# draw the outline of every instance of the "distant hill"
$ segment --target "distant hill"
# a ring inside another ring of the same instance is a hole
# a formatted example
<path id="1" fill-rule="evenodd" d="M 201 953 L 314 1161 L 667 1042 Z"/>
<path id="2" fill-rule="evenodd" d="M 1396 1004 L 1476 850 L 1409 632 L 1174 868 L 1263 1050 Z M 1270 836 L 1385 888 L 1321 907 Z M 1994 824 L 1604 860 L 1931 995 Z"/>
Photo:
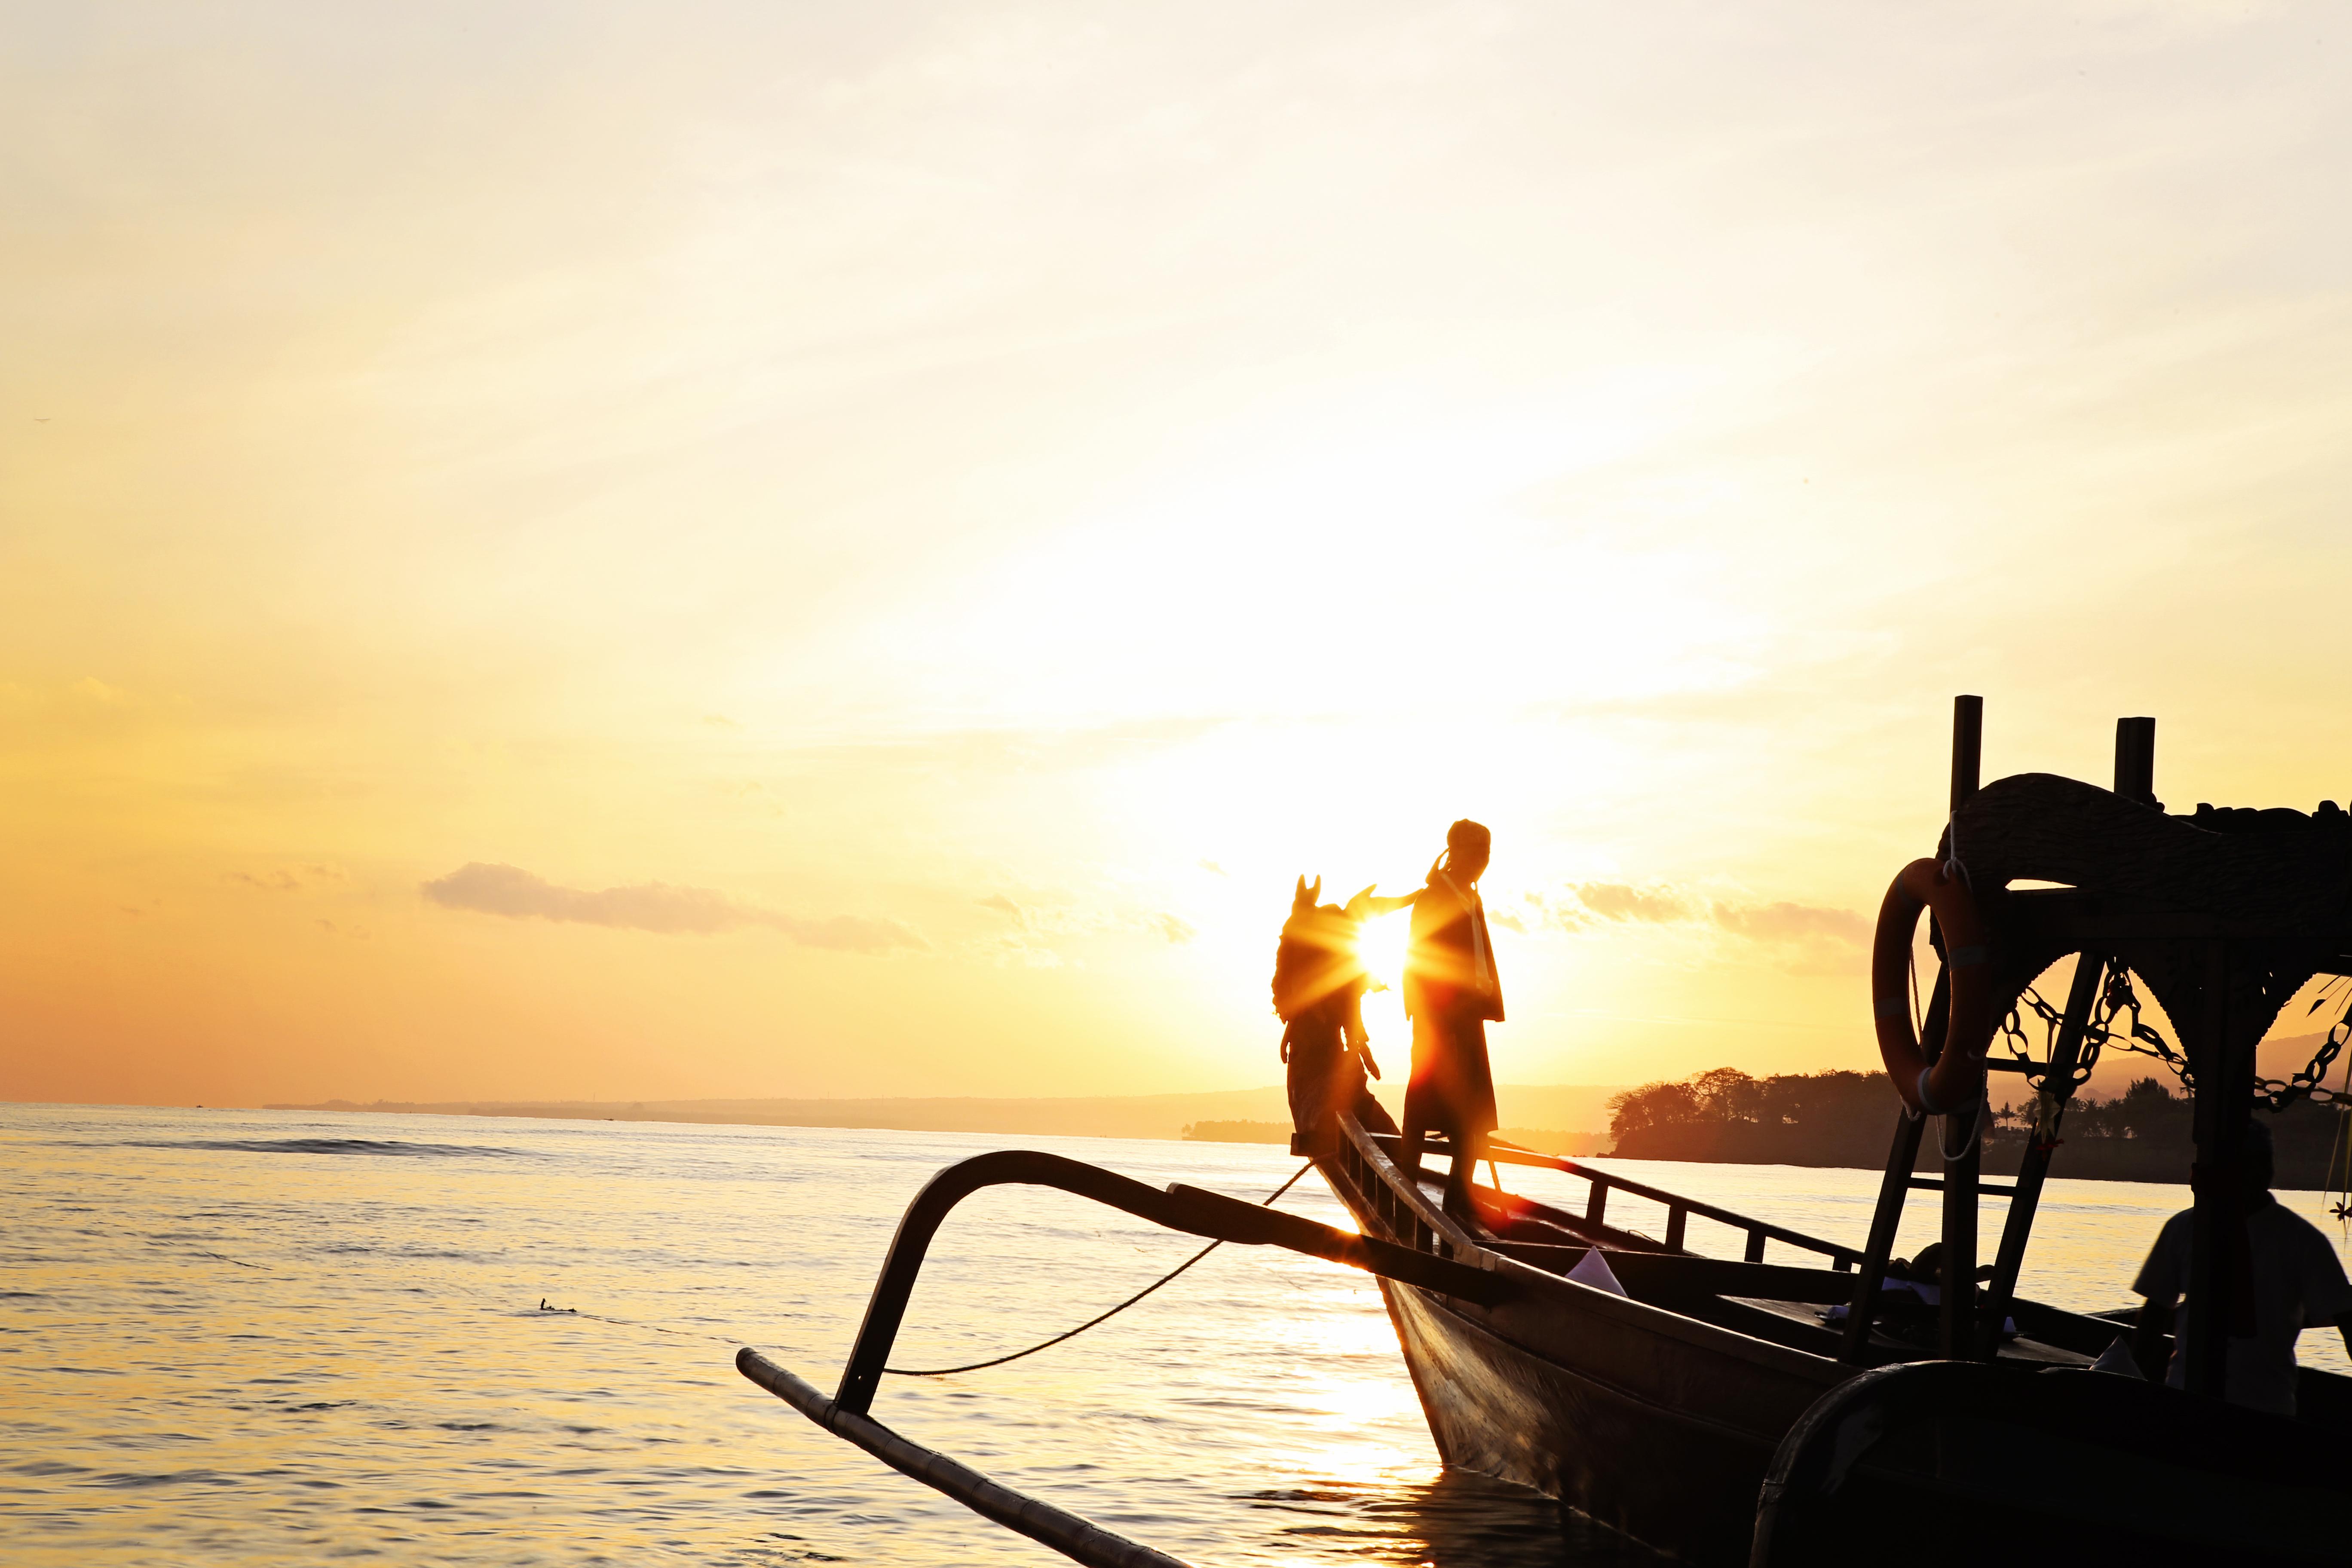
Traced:
<path id="1" fill-rule="evenodd" d="M 1725 1067 L 1677 1082 L 1654 1082 L 1622 1096 L 1611 1125 L 1615 1154 L 1628 1158 L 1884 1168 L 1898 1102 L 1884 1074 L 1840 1070 L 1757 1078 Z M 2190 1104 L 2164 1079 L 2147 1075 L 2144 1058 L 2140 1075 L 2123 1094 L 2102 1100 L 2078 1095 L 2063 1121 L 2052 1174 L 2084 1179 L 2176 1183 L 2185 1182 L 2193 1155 Z M 2329 1159 L 2339 1156 L 2342 1113 L 2305 1100 L 2270 1121 L 2276 1145 L 2276 1185 L 2284 1189 L 2324 1190 L 2329 1184 Z M 1983 1173 L 2012 1175 L 2019 1167 L 2027 1138 L 2021 1111 L 1996 1110 L 1986 1130 Z M 1941 1161 L 1930 1136 L 1920 1149 L 1917 1169 L 1935 1172 Z"/>
<path id="2" fill-rule="evenodd" d="M 1283 1088 L 1267 1088 L 1136 1097 L 800 1099 L 575 1101 L 353 1102 L 341 1100 L 311 1104 L 274 1104 L 273 1110 L 842 1128 L 1179 1140 L 1189 1123 L 1219 1122 L 1279 1123 L 1286 1139 L 1289 1115 Z M 1534 1127 L 1596 1130 L 1606 1125 L 1612 1086 L 1501 1086 L 1497 1092 L 1505 1121 Z M 1380 1097 L 1395 1111 L 1401 1110 L 1402 1089 Z"/>

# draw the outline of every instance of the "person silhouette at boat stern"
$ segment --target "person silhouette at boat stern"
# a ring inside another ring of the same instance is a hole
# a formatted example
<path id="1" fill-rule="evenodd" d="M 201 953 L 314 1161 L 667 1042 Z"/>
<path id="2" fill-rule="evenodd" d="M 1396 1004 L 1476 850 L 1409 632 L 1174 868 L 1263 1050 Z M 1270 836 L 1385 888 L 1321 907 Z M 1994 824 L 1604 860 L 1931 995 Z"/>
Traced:
<path id="1" fill-rule="evenodd" d="M 2278 1203 L 2269 1190 L 2273 1177 L 2273 1144 L 2270 1127 L 2258 1120 L 2249 1124 L 2242 1193 L 2243 1245 L 2225 1234 L 2223 1245 L 2234 1249 L 2230 1331 L 2226 1350 L 2225 1398 L 2233 1404 L 2292 1417 L 2296 1412 L 2296 1339 L 2304 1329 L 2332 1324 L 2342 1331 L 2347 1350 L 2352 1352 L 2352 1287 L 2333 1246 L 2318 1228 Z M 2176 1302 L 2187 1296 L 2185 1319 L 2163 1381 L 2175 1389 L 2185 1387 L 2188 1328 L 2205 1310 L 2189 1288 L 2193 1208 L 2167 1221 L 2132 1289 L 2146 1299 L 2135 1330 L 2133 1348 L 2138 1365 L 2152 1372 L 2163 1360 L 2162 1336 L 2171 1328 Z"/>
<path id="2" fill-rule="evenodd" d="M 1371 982 L 1360 956 L 1358 940 L 1364 919 L 1401 907 L 1407 900 L 1376 900 L 1373 887 L 1364 888 L 1344 907 L 1318 903 L 1322 879 L 1311 885 L 1301 876 L 1279 941 L 1272 985 L 1275 1010 L 1286 1024 L 1280 1053 L 1286 1068 L 1286 1092 L 1295 1129 L 1316 1153 L 1331 1149 L 1338 1114 L 1346 1111 L 1370 1131 L 1393 1133 L 1394 1123 L 1369 1089 L 1368 1078 L 1381 1077 L 1361 1014 L 1361 997 Z"/>
<path id="3" fill-rule="evenodd" d="M 1474 1217 L 1469 1188 L 1476 1162 L 1498 1122 L 1485 1026 L 1505 1017 L 1501 991 L 1478 886 L 1491 857 L 1491 834 L 1486 826 L 1464 818 L 1448 828 L 1446 850 L 1432 867 L 1424 888 L 1415 896 L 1402 1000 L 1412 1025 L 1412 1069 L 1406 1098 L 1401 1163 L 1410 1176 L 1418 1178 L 1423 1140 L 1433 1131 L 1445 1133 L 1454 1156 L 1444 1197 L 1447 1210 L 1461 1217 Z"/>

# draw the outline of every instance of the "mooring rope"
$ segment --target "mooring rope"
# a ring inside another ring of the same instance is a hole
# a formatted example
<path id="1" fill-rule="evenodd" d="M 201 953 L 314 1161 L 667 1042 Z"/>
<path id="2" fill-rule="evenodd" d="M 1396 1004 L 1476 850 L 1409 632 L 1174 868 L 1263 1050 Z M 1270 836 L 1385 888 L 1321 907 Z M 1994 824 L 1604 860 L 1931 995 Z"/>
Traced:
<path id="1" fill-rule="evenodd" d="M 1178 1278 L 1224 1243 L 1220 1240 L 1212 1242 L 1167 1274 L 1101 1314 L 1064 1333 L 1008 1355 L 961 1366 L 938 1369 L 884 1368 L 889 1374 L 921 1377 L 942 1376 L 986 1369 L 1019 1360 L 1072 1339 L 1134 1305 Z M 740 1346 L 742 1336 L 582 1310 L 575 1307 L 556 1307 L 543 1296 L 531 1312 L 646 1331 L 667 1336 L 701 1339 Z M 438 1284 L 506 1310 L 512 1310 L 503 1291 L 445 1279 Z M 205 1249 L 182 1246 L 172 1248 L 248 1269 L 270 1269 L 272 1266 L 249 1262 Z M 1263 1201 L 1260 1206 L 1269 1205 L 1285 1194 L 1314 1166 L 1310 1159 Z M 157 1246 L 166 1245 L 161 1237 L 141 1237 Z"/>
<path id="2" fill-rule="evenodd" d="M 1222 1238 L 1209 1244 L 1165 1275 L 1099 1315 L 1059 1335 L 1012 1353 L 979 1363 L 941 1369 L 909 1369 L 885 1366 L 885 1373 L 914 1377 L 938 1377 L 987 1369 L 1022 1359 L 1070 1340 L 1132 1306 L 1175 1279 L 1224 1243 Z M 1311 1159 L 1260 1204 L 1268 1206 L 1286 1193 L 1314 1165 Z"/>

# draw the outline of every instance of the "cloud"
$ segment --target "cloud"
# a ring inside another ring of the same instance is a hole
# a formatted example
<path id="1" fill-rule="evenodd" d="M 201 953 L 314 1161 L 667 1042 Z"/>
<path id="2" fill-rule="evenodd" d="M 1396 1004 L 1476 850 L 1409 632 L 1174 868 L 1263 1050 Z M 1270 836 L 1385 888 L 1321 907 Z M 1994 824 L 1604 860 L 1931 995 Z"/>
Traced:
<path id="1" fill-rule="evenodd" d="M 595 890 L 564 888 L 515 866 L 474 862 L 421 886 L 425 899 L 443 907 L 519 919 L 543 919 L 669 934 L 706 934 L 748 927 L 773 929 L 800 945 L 868 954 L 927 947 L 921 937 L 900 922 L 844 915 L 808 919 L 739 902 L 718 891 L 655 882 Z"/>
<path id="2" fill-rule="evenodd" d="M 877 953 L 898 950 L 922 950 L 929 945 L 910 928 L 894 921 L 840 915 L 818 919 L 806 919 L 776 912 L 754 911 L 751 919 L 756 923 L 781 931 L 791 940 L 802 945 L 843 952 Z"/>
<path id="3" fill-rule="evenodd" d="M 1190 942 L 1197 934 L 1195 926 L 1175 914 L 1165 910 L 1123 914 L 1083 908 L 1057 907 L 1051 904 L 1024 904 L 999 891 L 975 900 L 976 904 L 1009 918 L 1014 928 L 1013 932 L 982 942 L 982 950 L 1001 960 L 1009 954 L 1027 963 L 1059 965 L 1061 957 L 1032 938 L 1086 938 L 1143 931 L 1177 945 Z"/>
<path id="4" fill-rule="evenodd" d="M 1668 887 L 1639 888 L 1629 884 L 1592 882 L 1576 885 L 1570 889 L 1585 908 L 1603 920 L 1653 923 L 1671 923 L 1691 919 L 1698 910 L 1694 902 Z"/>
<path id="5" fill-rule="evenodd" d="M 1822 942 L 1859 947 L 1869 940 L 1873 927 L 1864 917 L 1853 910 L 1780 901 L 1763 905 L 1739 906 L 1718 903 L 1712 906 L 1713 921 L 1724 930 L 1751 940 L 1769 942 Z"/>
<path id="6" fill-rule="evenodd" d="M 348 874 L 340 868 L 317 864 L 307 864 L 258 872 L 234 871 L 224 875 L 226 881 L 261 890 L 278 892 L 296 892 L 309 887 L 349 880 Z"/>
<path id="7" fill-rule="evenodd" d="M 1198 868 L 1217 877 L 1228 877 L 1229 873 L 1213 859 L 1202 858 L 1197 861 Z"/>
<path id="8" fill-rule="evenodd" d="M 1711 927 L 1721 934 L 1775 952 L 1774 961 L 1801 973 L 1844 973 L 1870 941 L 1872 927 L 1865 916 L 1850 910 L 1787 901 L 1747 903 L 1713 899 L 1670 884 L 1572 883 L 1563 894 L 1525 893 L 1526 921 L 1570 933 L 1588 931 L 1603 922 L 1645 924 L 1697 931 Z M 1522 928 L 1508 911 L 1490 911 L 1490 918 L 1515 930 Z"/>

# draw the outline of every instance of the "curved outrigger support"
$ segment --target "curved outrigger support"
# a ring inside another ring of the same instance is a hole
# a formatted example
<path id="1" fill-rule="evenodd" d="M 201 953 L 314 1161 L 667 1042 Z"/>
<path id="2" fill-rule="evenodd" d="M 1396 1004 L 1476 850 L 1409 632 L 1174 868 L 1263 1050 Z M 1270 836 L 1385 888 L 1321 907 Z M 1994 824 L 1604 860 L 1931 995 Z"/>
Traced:
<path id="1" fill-rule="evenodd" d="M 808 1383 L 749 1347 L 738 1351 L 736 1367 L 748 1379 L 784 1400 L 822 1426 L 985 1516 L 1081 1562 L 1105 1568 L 1178 1568 L 1178 1560 L 1111 1533 L 1078 1517 L 1008 1489 L 948 1457 L 909 1441 L 868 1416 L 870 1407 L 929 1243 L 953 1207 L 971 1194 L 992 1185 L 1023 1184 L 1059 1189 L 1189 1235 L 1239 1244 L 1276 1246 L 1357 1268 L 1437 1293 L 1493 1307 L 1516 1289 L 1509 1275 L 1329 1226 L 1293 1215 L 1178 1183 L 1161 1190 L 1093 1165 L 1039 1151 L 1002 1151 L 964 1160 L 938 1173 L 910 1204 L 896 1232 L 835 1395 L 829 1399 Z"/>
<path id="2" fill-rule="evenodd" d="M 845 1410 L 807 1382 L 750 1348 L 739 1349 L 735 1365 L 745 1377 L 790 1404 L 819 1426 L 982 1515 L 1093 1568 L 1188 1568 L 1181 1560 L 1109 1531 L 1087 1520 L 1009 1488 L 945 1455 L 915 1443 L 862 1414 Z"/>

